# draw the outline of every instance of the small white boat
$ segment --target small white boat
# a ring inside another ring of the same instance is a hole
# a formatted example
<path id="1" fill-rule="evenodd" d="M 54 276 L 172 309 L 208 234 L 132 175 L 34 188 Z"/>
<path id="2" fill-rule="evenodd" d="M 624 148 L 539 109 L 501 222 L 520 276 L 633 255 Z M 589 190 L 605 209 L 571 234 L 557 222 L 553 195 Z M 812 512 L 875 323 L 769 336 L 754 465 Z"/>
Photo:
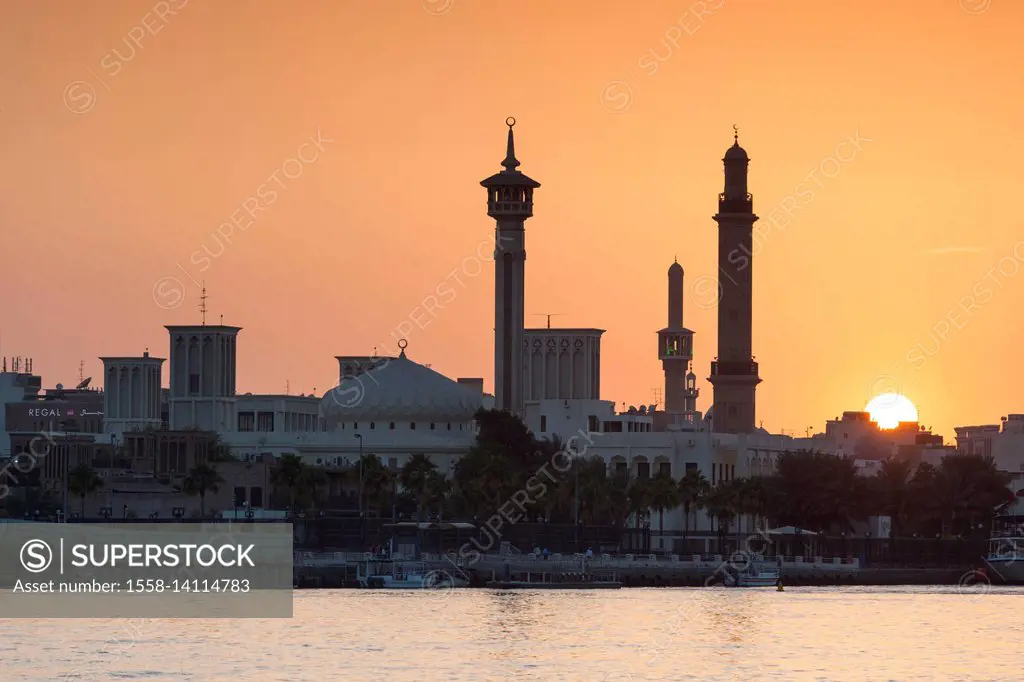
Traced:
<path id="1" fill-rule="evenodd" d="M 446 570 L 429 570 L 421 563 L 411 564 L 387 560 L 366 562 L 357 566 L 357 582 L 360 587 L 382 589 L 448 589 L 456 587 L 465 587 L 470 584 L 468 579 L 454 575 Z"/>
<path id="2" fill-rule="evenodd" d="M 457 587 L 465 587 L 470 584 L 467 580 L 453 576 L 445 571 L 431 571 L 427 573 L 403 573 L 399 572 L 389 575 L 371 575 L 366 578 L 362 586 L 367 588 L 386 589 L 449 589 Z"/>
<path id="3" fill-rule="evenodd" d="M 780 570 L 777 564 L 754 561 L 750 561 L 736 576 L 729 575 L 725 581 L 726 586 L 733 587 L 774 587 L 780 583 Z"/>

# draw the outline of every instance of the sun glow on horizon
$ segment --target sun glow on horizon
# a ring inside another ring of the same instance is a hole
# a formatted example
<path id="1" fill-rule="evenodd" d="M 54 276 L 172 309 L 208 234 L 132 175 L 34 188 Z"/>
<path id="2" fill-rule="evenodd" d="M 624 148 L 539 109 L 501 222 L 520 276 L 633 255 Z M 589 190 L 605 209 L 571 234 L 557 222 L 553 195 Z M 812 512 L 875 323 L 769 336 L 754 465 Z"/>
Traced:
<path id="1" fill-rule="evenodd" d="M 897 427 L 900 422 L 918 422 L 918 411 L 914 404 L 902 394 L 894 393 L 885 393 L 876 396 L 870 400 L 864 409 L 869 413 L 872 421 L 876 422 L 881 429 L 892 429 Z"/>

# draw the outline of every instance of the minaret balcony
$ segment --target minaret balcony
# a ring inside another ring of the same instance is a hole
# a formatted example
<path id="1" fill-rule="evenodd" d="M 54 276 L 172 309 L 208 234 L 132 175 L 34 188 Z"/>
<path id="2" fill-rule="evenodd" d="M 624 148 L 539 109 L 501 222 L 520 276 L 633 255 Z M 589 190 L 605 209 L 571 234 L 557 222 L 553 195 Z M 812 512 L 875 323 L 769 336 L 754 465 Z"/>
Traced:
<path id="1" fill-rule="evenodd" d="M 758 376 L 758 363 L 753 361 L 713 361 L 711 364 L 711 376 Z"/>
<path id="2" fill-rule="evenodd" d="M 752 195 L 747 193 L 745 199 L 730 198 L 726 198 L 725 193 L 719 193 L 719 213 L 752 213 Z"/>
<path id="3" fill-rule="evenodd" d="M 488 202 L 488 215 L 492 217 L 507 216 L 520 216 L 531 217 L 533 214 L 533 202 L 502 201 L 496 202 Z"/>

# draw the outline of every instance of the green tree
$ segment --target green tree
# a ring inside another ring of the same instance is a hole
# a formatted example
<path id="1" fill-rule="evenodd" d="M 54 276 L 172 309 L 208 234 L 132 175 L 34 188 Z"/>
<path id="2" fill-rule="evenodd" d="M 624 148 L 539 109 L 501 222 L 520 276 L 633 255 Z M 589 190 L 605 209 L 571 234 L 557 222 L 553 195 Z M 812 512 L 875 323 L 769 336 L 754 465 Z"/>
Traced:
<path id="1" fill-rule="evenodd" d="M 629 510 L 635 519 L 635 528 L 641 528 L 642 519 L 646 516 L 651 505 L 651 490 L 650 479 L 638 478 L 634 478 L 631 482 L 627 492 L 627 498 L 629 502 Z"/>
<path id="2" fill-rule="evenodd" d="M 220 484 L 225 482 L 215 467 L 209 464 L 198 464 L 187 473 L 183 483 L 183 489 L 186 494 L 200 496 L 200 516 L 205 518 L 205 496 L 207 492 L 218 492 Z"/>
<path id="3" fill-rule="evenodd" d="M 708 493 L 710 485 L 702 472 L 698 469 L 689 469 L 678 482 L 679 496 L 680 503 L 684 510 L 684 546 L 688 535 L 689 523 L 691 511 L 695 512 L 703 508 L 705 498 Z"/>
<path id="4" fill-rule="evenodd" d="M 704 506 L 710 516 L 718 522 L 718 530 L 720 538 L 723 542 L 728 532 L 731 521 L 739 514 L 740 504 L 740 491 L 742 484 L 738 478 L 730 481 L 720 481 L 710 488 L 704 499 Z"/>
<path id="5" fill-rule="evenodd" d="M 648 487 L 648 506 L 659 513 L 659 532 L 662 536 L 664 532 L 664 516 L 666 511 L 674 509 L 680 505 L 680 495 L 677 483 L 668 472 L 660 471 L 650 479 Z"/>
<path id="6" fill-rule="evenodd" d="M 416 505 L 416 519 L 419 521 L 423 520 L 424 512 L 431 505 L 437 482 L 433 476 L 437 471 L 437 466 L 425 454 L 417 453 L 410 457 L 399 471 L 398 480 L 403 489 L 412 495 Z"/>
<path id="7" fill-rule="evenodd" d="M 306 467 L 301 457 L 297 455 L 288 453 L 281 456 L 275 463 L 271 475 L 271 479 L 274 484 L 285 488 L 288 493 L 288 507 L 295 508 L 297 495 L 304 479 Z"/>
<path id="8" fill-rule="evenodd" d="M 871 481 L 871 506 L 880 513 L 891 518 L 891 537 L 900 537 L 908 521 L 913 502 L 913 489 L 912 484 L 914 468 L 909 460 L 890 457 L 882 461 L 880 468 Z"/>
<path id="9" fill-rule="evenodd" d="M 104 483 L 102 479 L 90 465 L 82 463 L 68 473 L 68 492 L 80 498 L 81 512 L 81 516 L 84 520 L 85 514 L 85 498 L 103 487 Z"/>

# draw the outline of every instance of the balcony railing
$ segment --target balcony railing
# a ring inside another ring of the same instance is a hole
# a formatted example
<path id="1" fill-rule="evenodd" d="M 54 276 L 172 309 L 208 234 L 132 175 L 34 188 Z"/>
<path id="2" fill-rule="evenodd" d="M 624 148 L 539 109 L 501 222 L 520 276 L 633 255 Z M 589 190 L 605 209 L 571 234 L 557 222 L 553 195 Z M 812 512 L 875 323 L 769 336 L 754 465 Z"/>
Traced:
<path id="1" fill-rule="evenodd" d="M 719 193 L 719 213 L 752 213 L 752 195 L 748 193 L 745 199 L 727 199 L 725 193 Z"/>
<path id="2" fill-rule="evenodd" d="M 713 376 L 757 376 L 758 372 L 758 362 L 730 361 L 715 361 L 711 363 L 711 372 Z"/>

